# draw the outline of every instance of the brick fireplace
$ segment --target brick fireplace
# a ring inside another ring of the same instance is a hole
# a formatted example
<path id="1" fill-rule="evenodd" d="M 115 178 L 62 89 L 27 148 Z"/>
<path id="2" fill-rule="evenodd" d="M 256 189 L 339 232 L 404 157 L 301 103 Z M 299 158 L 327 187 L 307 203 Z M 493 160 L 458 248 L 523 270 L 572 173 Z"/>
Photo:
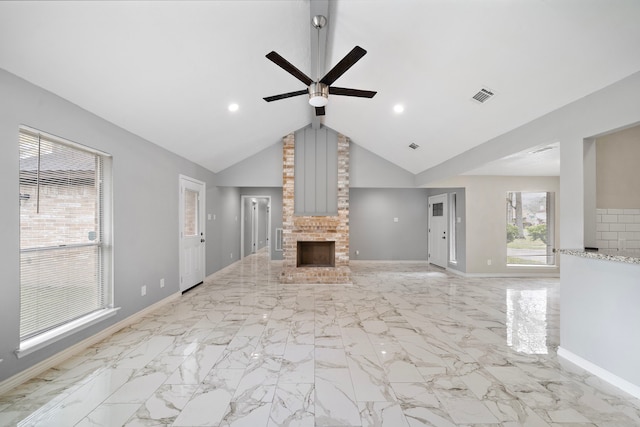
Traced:
<path id="1" fill-rule="evenodd" d="M 337 152 L 338 156 L 337 199 L 337 215 L 325 216 L 295 215 L 295 136 L 293 133 L 283 137 L 283 268 L 280 278 L 281 283 L 295 284 L 351 284 L 351 273 L 349 265 L 349 141 L 344 135 L 338 134 Z"/>

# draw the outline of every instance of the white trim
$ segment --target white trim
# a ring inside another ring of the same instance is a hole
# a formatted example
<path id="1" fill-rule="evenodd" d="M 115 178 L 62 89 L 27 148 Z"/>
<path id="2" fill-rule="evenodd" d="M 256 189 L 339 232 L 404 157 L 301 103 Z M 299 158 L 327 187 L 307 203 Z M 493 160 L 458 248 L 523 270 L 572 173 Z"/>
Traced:
<path id="1" fill-rule="evenodd" d="M 527 269 L 529 268 L 534 269 L 554 269 L 559 268 L 557 264 L 550 265 L 534 264 L 506 264 L 507 268 L 510 269 L 518 269 L 516 268 Z"/>
<path id="2" fill-rule="evenodd" d="M 559 278 L 560 276 L 558 272 L 550 273 L 535 273 L 527 272 L 519 273 L 515 272 L 505 273 L 467 273 L 447 268 L 447 272 L 448 271 L 452 273 L 457 274 L 463 277 L 472 278 L 490 278 L 494 277 L 499 278 Z"/>
<path id="3" fill-rule="evenodd" d="M 451 268 L 452 267 L 443 268 L 435 264 L 432 264 L 427 261 L 421 260 L 374 260 L 350 259 L 350 264 L 379 263 L 410 264 L 417 264 L 421 263 L 425 264 L 425 267 L 436 268 L 440 270 L 444 270 L 450 273 L 469 278 L 482 278 L 484 277 L 489 278 L 494 277 L 517 278 L 560 278 L 559 272 L 545 273 L 525 272 L 519 273 L 515 271 L 507 273 L 467 273 Z"/>
<path id="4" fill-rule="evenodd" d="M 386 260 L 377 260 L 355 259 L 350 259 L 349 262 L 354 264 L 363 263 L 383 263 L 406 264 L 424 264 L 427 268 L 430 264 L 427 260 L 393 260 L 392 259 Z M 442 268 L 434 264 L 437 268 L 441 269 Z"/>
<path id="5" fill-rule="evenodd" d="M 174 300 L 179 298 L 181 294 L 178 292 L 153 304 L 113 325 L 79 342 L 44 360 L 5 380 L 0 383 L 0 395 L 4 394 L 21 384 L 35 377 L 45 371 L 59 364 L 89 347 L 101 341 L 122 329 L 138 321 L 149 313 Z"/>
<path id="6" fill-rule="evenodd" d="M 640 386 L 634 384 L 604 369 L 561 347 L 559 347 L 557 351 L 558 357 L 566 360 L 589 372 L 599 378 L 629 394 L 636 398 L 640 398 Z"/>
<path id="7" fill-rule="evenodd" d="M 468 275 L 466 273 L 456 269 L 449 267 L 447 267 L 446 270 L 448 272 L 457 275 L 465 277 Z"/>
<path id="8" fill-rule="evenodd" d="M 45 347 L 71 335 L 77 332 L 87 328 L 115 315 L 121 308 L 110 308 L 95 312 L 45 332 L 21 342 L 19 348 L 14 352 L 19 359 Z"/>

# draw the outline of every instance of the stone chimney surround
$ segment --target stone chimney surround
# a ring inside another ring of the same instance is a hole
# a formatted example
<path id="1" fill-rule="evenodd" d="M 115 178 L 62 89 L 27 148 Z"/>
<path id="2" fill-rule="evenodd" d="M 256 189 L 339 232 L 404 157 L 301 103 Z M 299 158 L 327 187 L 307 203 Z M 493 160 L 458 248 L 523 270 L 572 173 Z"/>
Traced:
<path id="1" fill-rule="evenodd" d="M 295 135 L 291 133 L 283 138 L 283 267 L 280 277 L 281 283 L 292 284 L 350 284 L 352 279 L 349 264 L 349 139 L 345 136 L 338 133 L 338 185 L 337 216 L 301 216 L 295 215 L 294 203 L 295 169 Z M 334 266 L 307 266 L 297 267 L 298 259 L 297 249 L 299 242 L 319 242 L 335 242 L 334 252 L 335 256 Z"/>

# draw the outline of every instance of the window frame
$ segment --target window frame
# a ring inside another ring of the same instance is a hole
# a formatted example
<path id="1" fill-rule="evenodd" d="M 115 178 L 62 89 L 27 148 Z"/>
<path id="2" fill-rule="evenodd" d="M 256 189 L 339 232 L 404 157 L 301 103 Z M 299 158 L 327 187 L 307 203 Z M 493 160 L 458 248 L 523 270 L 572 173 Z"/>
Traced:
<path id="1" fill-rule="evenodd" d="M 530 194 L 545 193 L 545 221 L 547 232 L 546 255 L 540 255 L 545 257 L 545 260 L 551 259 L 552 262 L 546 262 L 545 264 L 529 263 L 509 263 L 509 242 L 507 237 L 505 244 L 506 256 L 506 265 L 508 269 L 519 268 L 557 268 L 558 259 L 555 255 L 554 249 L 556 236 L 555 235 L 556 207 L 555 201 L 556 195 L 555 191 L 543 190 L 510 190 L 506 192 L 506 199 L 509 200 L 509 195 L 513 193 Z M 510 225 L 508 211 L 508 207 L 505 213 L 505 226 Z M 527 256 L 536 256 L 534 255 L 524 255 Z"/>
<path id="2" fill-rule="evenodd" d="M 23 357 L 50 344 L 115 315 L 119 309 L 114 307 L 113 258 L 113 234 L 112 159 L 111 155 L 96 149 L 39 130 L 31 127 L 20 125 L 18 135 L 18 143 L 21 148 L 23 135 L 41 138 L 48 142 L 94 155 L 100 158 L 100 173 L 95 176 L 101 180 L 97 188 L 96 200 L 100 200 L 96 214 L 99 218 L 101 241 L 95 245 L 99 249 L 95 259 L 100 266 L 98 270 L 101 277 L 95 282 L 103 296 L 98 309 L 49 328 L 43 329 L 32 335 L 20 337 L 19 347 L 15 352 L 18 358 Z M 29 247 L 24 247 L 21 239 L 20 246 L 21 259 L 23 253 L 29 252 Z M 23 276 L 21 272 L 19 285 L 22 293 Z M 23 223 L 21 218 L 20 222 L 21 234 Z M 22 317 L 22 307 L 19 311 Z M 20 185 L 21 174 L 18 180 Z M 22 295 L 20 304 L 22 305 Z"/>

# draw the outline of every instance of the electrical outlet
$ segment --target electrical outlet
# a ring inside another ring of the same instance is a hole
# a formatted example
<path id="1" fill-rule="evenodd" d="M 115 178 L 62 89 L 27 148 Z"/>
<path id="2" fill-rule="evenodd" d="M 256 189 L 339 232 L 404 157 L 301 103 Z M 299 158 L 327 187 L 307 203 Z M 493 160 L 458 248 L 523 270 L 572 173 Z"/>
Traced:
<path id="1" fill-rule="evenodd" d="M 230 259 L 234 258 L 233 257 L 233 255 L 231 252 L 230 254 Z"/>
<path id="2" fill-rule="evenodd" d="M 165 280 L 166 279 L 162 278 L 160 280 L 160 288 L 164 288 L 165 284 Z"/>
<path id="3" fill-rule="evenodd" d="M 487 265 L 490 266 L 492 265 L 492 260 L 490 259 L 487 260 Z"/>
<path id="4" fill-rule="evenodd" d="M 356 250 L 355 253 L 357 255 L 359 255 L 359 250 Z"/>
<path id="5" fill-rule="evenodd" d="M 141 288 L 141 296 L 145 296 L 146 294 L 146 285 L 143 285 Z"/>

